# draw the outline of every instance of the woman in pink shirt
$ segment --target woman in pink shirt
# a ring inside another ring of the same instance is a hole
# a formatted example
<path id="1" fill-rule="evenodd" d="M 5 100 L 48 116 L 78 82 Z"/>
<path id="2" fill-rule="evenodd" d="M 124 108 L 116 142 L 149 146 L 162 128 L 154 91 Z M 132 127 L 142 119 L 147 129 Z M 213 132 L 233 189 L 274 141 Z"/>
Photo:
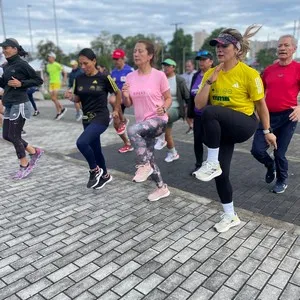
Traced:
<path id="1" fill-rule="evenodd" d="M 145 182 L 150 175 L 157 185 L 157 189 L 147 197 L 149 201 L 156 201 L 162 198 L 169 196 L 170 192 L 166 184 L 164 184 L 160 171 L 154 160 L 154 152 L 155 138 L 162 134 L 165 130 L 168 119 L 166 111 L 171 105 L 171 95 L 168 81 L 164 73 L 153 68 L 155 51 L 154 45 L 150 42 L 141 40 L 136 43 L 134 50 L 134 61 L 138 69 L 130 73 L 126 77 L 126 82 L 123 86 L 122 91 L 125 106 L 129 106 L 133 105 L 135 113 L 136 123 L 128 128 L 128 134 L 131 142 L 135 149 L 137 157 L 137 170 L 133 179 L 136 182 Z"/>

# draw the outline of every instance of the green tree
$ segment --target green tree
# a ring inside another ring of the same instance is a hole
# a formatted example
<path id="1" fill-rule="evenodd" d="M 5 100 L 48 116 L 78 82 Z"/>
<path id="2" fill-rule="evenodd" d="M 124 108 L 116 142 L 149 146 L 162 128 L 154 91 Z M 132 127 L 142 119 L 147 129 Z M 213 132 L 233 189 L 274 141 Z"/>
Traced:
<path id="1" fill-rule="evenodd" d="M 184 35 L 184 30 L 180 28 L 174 33 L 172 41 L 168 43 L 168 51 L 171 58 L 175 60 L 177 64 L 179 73 L 180 72 L 182 72 L 184 68 L 183 65 L 186 59 L 191 57 L 193 52 L 192 51 L 192 47 L 193 39 L 191 35 L 190 34 Z"/>
<path id="2" fill-rule="evenodd" d="M 277 57 L 277 49 L 275 48 L 264 48 L 266 49 L 262 49 L 256 53 L 256 61 L 259 65 L 261 69 L 263 69 L 267 66 L 272 64 L 273 62 Z"/>
<path id="3" fill-rule="evenodd" d="M 212 31 L 212 32 L 205 40 L 202 46 L 202 49 L 209 51 L 214 55 L 214 62 L 217 63 L 215 55 L 215 47 L 209 45 L 210 40 L 214 39 L 215 38 L 219 35 L 221 31 L 225 29 L 225 28 L 221 27 L 223 28 L 218 28 Z"/>
<path id="4" fill-rule="evenodd" d="M 119 34 L 114 34 L 113 36 L 112 34 L 111 40 L 112 38 L 111 47 L 112 45 L 112 50 L 119 48 L 123 49 L 125 45 L 125 39 Z"/>
<path id="5" fill-rule="evenodd" d="M 91 42 L 91 47 L 97 56 L 99 57 L 103 55 L 107 55 L 106 56 L 111 54 L 113 46 L 112 45 L 112 37 L 110 33 L 106 31 L 101 31 L 101 33 L 96 38 L 96 39 Z"/>
<path id="6" fill-rule="evenodd" d="M 52 52 L 56 54 L 56 60 L 61 63 L 64 64 L 69 63 L 69 57 L 63 53 L 64 52 L 51 41 L 47 40 L 44 42 L 43 40 L 38 43 L 37 48 L 38 53 L 37 54 L 37 58 L 41 59 L 46 62 L 47 62 L 47 58 L 49 53 Z"/>
<path id="7" fill-rule="evenodd" d="M 146 36 L 142 34 L 138 34 L 134 36 L 129 36 L 124 38 L 118 34 L 112 35 L 106 31 L 102 31 L 96 39 L 91 42 L 91 47 L 95 52 L 97 56 L 97 60 L 99 64 L 103 65 L 110 70 L 113 66 L 113 62 L 111 56 L 112 52 L 117 48 L 121 48 L 125 51 L 127 58 L 127 63 L 132 66 L 134 65 L 133 58 L 133 50 L 135 45 L 138 40 L 150 40 L 156 45 L 158 52 L 159 57 L 159 61 L 161 61 L 162 54 L 165 50 L 165 45 L 161 37 L 157 36 L 153 34 Z"/>

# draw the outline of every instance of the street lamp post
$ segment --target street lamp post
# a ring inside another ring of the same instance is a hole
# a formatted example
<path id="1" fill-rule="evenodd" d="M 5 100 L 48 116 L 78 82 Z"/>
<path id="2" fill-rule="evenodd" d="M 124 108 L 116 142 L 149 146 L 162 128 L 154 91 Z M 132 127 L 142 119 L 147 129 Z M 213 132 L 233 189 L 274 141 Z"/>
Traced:
<path id="1" fill-rule="evenodd" d="M 56 7 L 55 0 L 53 0 L 53 4 L 54 18 L 55 28 L 56 42 L 58 48 L 59 46 L 58 31 L 57 24 L 56 9 Z"/>
<path id="2" fill-rule="evenodd" d="M 30 39 L 31 47 L 31 55 L 32 55 L 34 51 L 33 44 L 33 38 L 32 33 L 31 22 L 30 11 L 31 5 L 27 5 L 28 20 L 29 30 Z"/>
<path id="3" fill-rule="evenodd" d="M 174 39 L 175 44 L 174 59 L 176 62 L 177 58 L 177 45 L 178 47 L 177 42 L 177 35 L 178 25 L 182 24 L 184 23 L 179 22 L 178 23 L 174 23 L 170 24 L 175 26 L 175 33 L 174 37 L 175 41 Z"/>
<path id="4" fill-rule="evenodd" d="M 2 24 L 4 39 L 6 39 L 6 33 L 4 20 L 3 7 L 2 0 L 0 0 L 1 15 Z"/>

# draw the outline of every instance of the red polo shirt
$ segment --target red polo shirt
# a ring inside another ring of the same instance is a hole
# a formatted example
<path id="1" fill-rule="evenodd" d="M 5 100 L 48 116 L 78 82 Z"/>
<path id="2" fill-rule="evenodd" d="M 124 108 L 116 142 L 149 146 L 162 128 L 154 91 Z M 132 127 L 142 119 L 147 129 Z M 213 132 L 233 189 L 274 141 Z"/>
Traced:
<path id="1" fill-rule="evenodd" d="M 294 106 L 297 106 L 297 97 L 300 90 L 300 64 L 293 60 L 289 65 L 283 66 L 279 65 L 279 63 L 274 64 L 266 68 L 263 74 L 263 82 L 265 87 L 266 101 L 267 106 L 270 112 L 279 112 L 290 109 Z"/>

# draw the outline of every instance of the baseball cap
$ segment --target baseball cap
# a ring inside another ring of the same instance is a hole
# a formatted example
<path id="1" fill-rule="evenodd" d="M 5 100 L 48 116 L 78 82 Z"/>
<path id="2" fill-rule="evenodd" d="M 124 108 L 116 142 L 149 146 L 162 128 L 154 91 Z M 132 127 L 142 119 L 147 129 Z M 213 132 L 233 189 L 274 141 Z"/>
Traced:
<path id="1" fill-rule="evenodd" d="M 71 60 L 70 64 L 71 66 L 76 65 L 78 65 L 78 62 L 75 60 Z"/>
<path id="2" fill-rule="evenodd" d="M 208 43 L 212 46 L 216 46 L 218 43 L 223 45 L 227 45 L 231 44 L 235 45 L 240 51 L 241 47 L 240 43 L 233 35 L 225 33 L 220 33 L 218 37 L 214 39 L 213 39 Z"/>
<path id="3" fill-rule="evenodd" d="M 124 58 L 126 56 L 124 50 L 120 49 L 115 49 L 117 50 L 114 50 L 112 54 L 112 58 L 115 59 Z"/>
<path id="4" fill-rule="evenodd" d="M 199 60 L 204 58 L 205 59 L 209 59 L 213 60 L 213 56 L 209 51 L 205 50 L 199 50 L 196 55 L 195 60 Z"/>
<path id="5" fill-rule="evenodd" d="M 20 46 L 17 40 L 13 38 L 7 38 L 4 42 L 0 43 L 0 46 L 3 47 L 9 47 L 7 46 L 19 48 Z"/>
<path id="6" fill-rule="evenodd" d="M 167 59 L 165 59 L 162 63 L 162 65 L 168 65 L 176 67 L 176 62 L 173 60 L 169 58 Z"/>
<path id="7" fill-rule="evenodd" d="M 48 55 L 48 57 L 54 57 L 52 58 L 56 59 L 56 54 L 54 52 L 50 52 Z"/>

